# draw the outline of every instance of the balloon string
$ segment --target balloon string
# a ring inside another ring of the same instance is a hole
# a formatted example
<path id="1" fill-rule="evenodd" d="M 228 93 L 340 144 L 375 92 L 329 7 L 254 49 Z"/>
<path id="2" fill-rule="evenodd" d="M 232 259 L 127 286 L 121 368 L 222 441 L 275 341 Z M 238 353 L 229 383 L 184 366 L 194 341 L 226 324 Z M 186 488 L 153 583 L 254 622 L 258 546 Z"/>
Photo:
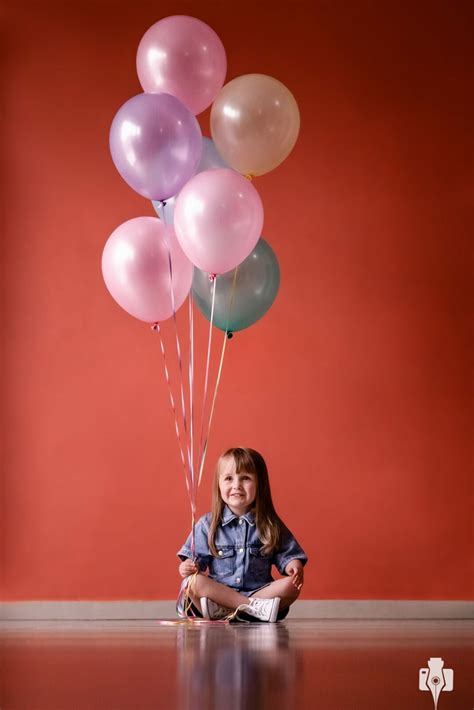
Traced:
<path id="1" fill-rule="evenodd" d="M 197 616 L 194 608 L 192 595 L 197 596 L 194 592 L 195 584 L 198 573 L 197 571 L 183 581 L 178 597 L 177 604 L 178 615 L 182 618 L 180 622 L 165 621 L 157 623 L 170 624 L 182 623 L 188 621 L 193 623 L 200 622 L 204 624 L 219 624 L 226 623 L 235 618 L 240 608 L 240 606 L 223 618 L 219 620 L 204 619 Z"/>
<path id="2" fill-rule="evenodd" d="M 199 486 L 202 477 L 203 457 L 204 424 L 205 418 L 205 408 L 207 397 L 210 361 L 212 338 L 212 329 L 214 316 L 214 312 L 216 288 L 216 277 L 213 276 L 212 296 L 211 313 L 208 341 L 207 356 L 204 388 L 202 405 L 200 434 L 199 447 L 199 457 L 200 461 L 199 476 L 197 485 Z"/>
<path id="3" fill-rule="evenodd" d="M 183 582 L 178 596 L 176 608 L 180 617 L 183 618 L 196 617 L 193 607 L 192 598 L 191 594 L 195 585 L 195 580 L 198 573 L 196 572 L 186 578 Z"/>
<path id="4" fill-rule="evenodd" d="M 177 324 L 176 310 L 173 283 L 173 273 L 170 244 L 167 238 L 171 297 L 176 340 L 176 349 L 178 360 L 178 367 L 180 378 L 181 403 L 183 420 L 183 425 L 188 456 L 188 460 L 190 485 L 187 485 L 192 514 L 192 530 L 191 547 L 193 560 L 195 556 L 195 523 L 197 490 L 194 478 L 193 433 L 193 396 L 194 364 L 194 343 L 193 332 L 194 328 L 193 313 L 193 302 L 192 291 L 190 291 L 188 312 L 189 316 L 190 339 L 189 354 L 188 383 L 189 387 L 190 429 L 188 433 L 184 388 L 184 380 L 183 367 L 179 334 Z M 166 226 L 165 212 L 164 209 L 166 203 L 162 202 L 163 208 L 163 221 Z"/>
<path id="5" fill-rule="evenodd" d="M 189 395 L 190 417 L 190 448 L 191 470 L 191 478 L 194 485 L 194 400 L 194 329 L 193 306 L 193 293 L 191 288 L 189 295 L 188 303 L 189 307 L 188 311 L 189 315 L 189 338 L 190 342 L 189 353 L 189 369 L 188 373 L 189 379 Z"/>
<path id="6" fill-rule="evenodd" d="M 180 384 L 181 404 L 185 440 L 188 457 L 188 463 L 191 481 L 193 477 L 193 471 L 190 453 L 190 447 L 186 413 L 185 398 L 184 394 L 183 371 L 181 349 L 178 329 L 177 324 L 175 299 L 173 285 L 173 272 L 171 256 L 171 248 L 169 240 L 165 230 L 166 241 L 168 249 L 168 259 L 170 278 L 170 287 L 173 318 L 175 333 L 176 346 Z M 190 496 L 191 507 L 194 513 L 196 507 L 195 502 L 194 490 L 192 486 Z M 164 210 L 166 203 L 162 200 L 163 212 L 163 221 L 166 230 L 167 225 Z"/>
<path id="7" fill-rule="evenodd" d="M 197 487 L 194 472 L 195 472 L 194 463 L 194 323 L 193 308 L 194 302 L 192 288 L 190 289 L 188 302 L 189 326 L 190 333 L 189 334 L 190 341 L 189 350 L 189 369 L 188 373 L 189 379 L 189 393 L 190 415 L 190 450 L 192 493 L 191 503 L 192 517 L 192 532 L 191 543 L 192 559 L 196 562 L 195 541 L 195 519 L 197 504 Z"/>
<path id="8" fill-rule="evenodd" d="M 185 624 L 212 625 L 219 625 L 226 624 L 230 618 L 234 617 L 236 613 L 233 613 L 223 619 L 217 620 L 212 620 L 198 617 L 194 609 L 193 602 L 191 594 L 193 590 L 194 584 L 198 573 L 194 573 L 185 580 L 184 579 L 178 596 L 177 605 L 178 614 L 181 618 L 177 621 L 171 620 L 157 620 L 158 625 L 181 625 Z"/>
<path id="9" fill-rule="evenodd" d="M 182 441 L 179 428 L 177 412 L 175 401 L 172 391 L 171 380 L 167 363 L 165 348 L 161 330 L 159 323 L 155 323 L 152 327 L 152 330 L 158 332 L 160 340 L 161 351 L 164 364 L 165 378 L 167 383 L 171 406 L 174 417 L 175 429 L 182 462 L 184 468 L 186 485 L 191 500 L 191 482 L 188 469 L 186 465 Z"/>
<path id="10" fill-rule="evenodd" d="M 221 379 L 224 359 L 229 330 L 229 323 L 234 299 L 238 268 L 235 269 L 229 305 L 227 324 L 224 336 L 219 365 L 204 445 L 201 451 L 204 424 L 205 406 L 207 395 L 212 337 L 212 328 L 214 317 L 216 286 L 216 278 L 213 274 L 213 283 L 211 313 L 204 389 L 201 422 L 200 449 L 199 453 L 200 457 L 199 476 L 197 482 L 193 481 L 196 491 L 201 482 L 208 445 L 209 438 L 219 386 Z M 197 619 L 193 609 L 191 594 L 194 581 L 198 573 L 194 573 L 188 583 L 183 586 L 178 597 L 177 609 L 184 609 L 179 615 L 184 619 L 178 623 L 185 623 L 189 620 L 195 623 L 203 620 Z M 190 330 L 190 365 L 189 374 L 191 392 L 193 379 L 193 343 L 193 315 L 192 311 L 193 299 L 191 292 L 189 304 Z M 195 547 L 195 516 L 193 510 L 191 541 L 191 553 L 193 561 L 198 562 Z M 227 623 L 237 615 L 237 609 L 227 617 L 216 623 Z M 191 413 L 191 432 L 193 418 Z M 191 412 L 193 411 L 191 396 Z M 193 438 L 191 435 L 191 447 Z"/>
<path id="11" fill-rule="evenodd" d="M 208 444 L 210 431 L 214 412 L 218 388 L 220 383 L 223 364 L 227 340 L 227 331 L 225 331 L 219 366 L 212 402 L 208 426 L 204 445 L 202 449 L 199 472 L 198 487 L 200 484 L 204 467 Z"/>
<path id="12" fill-rule="evenodd" d="M 184 389 L 184 382 L 181 349 L 176 314 L 175 301 L 173 289 L 173 279 L 172 274 L 173 274 L 170 249 L 168 255 L 170 273 L 172 305 L 173 311 L 173 320 L 175 328 L 176 349 L 178 361 L 178 368 L 180 379 L 181 406 L 182 410 L 184 434 L 185 432 L 186 445 L 188 456 L 188 463 L 191 473 L 192 471 L 192 467 L 190 455 L 189 436 L 187 422 Z"/>
<path id="13" fill-rule="evenodd" d="M 204 447 L 202 448 L 199 472 L 198 486 L 199 486 L 202 478 L 210 433 L 218 390 L 221 378 L 225 352 L 229 332 L 229 326 L 232 307 L 234 299 L 238 268 L 236 267 L 234 275 L 229 305 L 227 323 L 225 332 L 216 382 L 212 402 L 212 403 L 206 437 Z M 213 311 L 211 311 L 211 324 L 212 322 L 212 315 Z M 214 307 L 214 298 L 212 306 Z"/>
<path id="14" fill-rule="evenodd" d="M 193 625 L 202 626 L 208 626 L 212 625 L 216 626 L 228 623 L 226 620 L 213 620 L 195 617 L 193 618 L 189 617 L 187 618 L 183 618 L 176 620 L 156 620 L 155 623 L 161 626 L 187 626 L 189 627 Z"/>

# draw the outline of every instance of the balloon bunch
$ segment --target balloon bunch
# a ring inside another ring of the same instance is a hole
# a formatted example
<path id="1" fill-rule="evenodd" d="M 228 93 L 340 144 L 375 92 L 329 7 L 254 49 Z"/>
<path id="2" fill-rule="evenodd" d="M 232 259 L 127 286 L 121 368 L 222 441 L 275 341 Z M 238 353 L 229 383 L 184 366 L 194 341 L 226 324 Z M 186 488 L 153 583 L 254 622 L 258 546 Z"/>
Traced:
<path id="1" fill-rule="evenodd" d="M 203 410 L 197 472 L 194 459 L 193 421 L 187 422 L 183 384 L 181 380 L 181 401 L 187 456 L 181 451 L 190 493 L 200 482 L 227 336 L 254 324 L 271 307 L 279 288 L 279 266 L 273 250 L 261 237 L 263 222 L 263 204 L 251 178 L 268 173 L 286 158 L 294 146 L 299 132 L 299 111 L 293 95 L 281 82 L 267 75 L 251 74 L 236 78 L 224 86 L 227 64 L 224 46 L 214 30 L 197 18 L 173 15 L 157 22 L 143 35 L 137 51 L 137 73 L 144 92 L 129 99 L 116 113 L 110 131 L 110 151 L 116 168 L 128 185 L 152 203 L 158 217 L 138 217 L 121 224 L 110 236 L 103 251 L 102 270 L 107 289 L 121 307 L 136 318 L 153 324 L 160 334 L 160 322 L 174 317 L 189 295 L 190 348 L 189 387 L 192 414 L 193 364 L 193 302 L 210 322 L 204 401 L 207 395 L 212 324 L 225 332 L 225 336 L 211 412 L 206 430 Z M 203 137 L 196 116 L 211 105 L 211 139 Z M 165 360 L 165 368 L 179 441 L 180 437 L 176 410 Z M 183 369 L 177 328 L 176 342 L 180 373 Z M 193 514 L 196 499 L 192 497 Z"/>

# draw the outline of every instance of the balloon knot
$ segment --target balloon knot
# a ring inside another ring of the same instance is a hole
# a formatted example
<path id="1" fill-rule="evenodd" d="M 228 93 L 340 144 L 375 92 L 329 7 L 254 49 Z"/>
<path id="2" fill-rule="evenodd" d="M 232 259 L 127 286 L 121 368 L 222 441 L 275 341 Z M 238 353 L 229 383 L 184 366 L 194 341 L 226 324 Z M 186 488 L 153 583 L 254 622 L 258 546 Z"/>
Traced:
<path id="1" fill-rule="evenodd" d="M 229 340 L 232 339 L 234 334 L 230 331 L 227 332 L 227 337 Z"/>
<path id="2" fill-rule="evenodd" d="M 250 174 L 246 174 L 245 177 L 247 179 L 250 181 L 252 181 L 253 180 L 255 176 L 253 174 L 249 173 Z"/>
<path id="3" fill-rule="evenodd" d="M 159 323 L 157 322 L 151 325 L 151 330 L 155 332 L 158 331 L 159 327 Z"/>
<path id="4" fill-rule="evenodd" d="M 209 276 L 209 281 L 212 283 L 216 279 L 217 275 L 216 273 L 210 273 Z"/>

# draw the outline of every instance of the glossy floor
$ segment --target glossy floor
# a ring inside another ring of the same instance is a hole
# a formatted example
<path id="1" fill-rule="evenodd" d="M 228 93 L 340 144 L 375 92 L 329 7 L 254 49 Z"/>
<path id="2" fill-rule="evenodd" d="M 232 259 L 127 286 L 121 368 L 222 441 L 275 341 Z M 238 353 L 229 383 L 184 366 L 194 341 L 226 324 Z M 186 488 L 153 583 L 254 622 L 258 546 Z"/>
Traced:
<path id="1" fill-rule="evenodd" d="M 319 621 L 291 619 L 279 624 L 161 626 L 151 621 L 123 622 L 5 622 L 1 633 L 0 710 L 277 710 L 281 709 L 354 710 L 430 710 L 435 707 L 430 691 L 419 691 L 419 672 L 432 657 L 444 658 L 445 668 L 454 669 L 454 690 L 440 694 L 437 710 L 474 710 L 474 621 Z"/>

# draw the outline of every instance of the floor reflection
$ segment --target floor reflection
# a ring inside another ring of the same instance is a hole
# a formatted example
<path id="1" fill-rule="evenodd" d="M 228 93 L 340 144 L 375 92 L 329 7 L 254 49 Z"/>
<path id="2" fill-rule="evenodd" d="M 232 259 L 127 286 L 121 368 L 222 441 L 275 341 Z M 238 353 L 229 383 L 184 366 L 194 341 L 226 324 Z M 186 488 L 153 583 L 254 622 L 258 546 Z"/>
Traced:
<path id="1" fill-rule="evenodd" d="M 434 706 L 431 694 L 418 689 L 419 670 L 433 657 L 443 657 L 446 667 L 454 669 L 454 690 L 440 694 L 438 710 L 472 710 L 474 703 L 474 621 L 309 621 L 291 619 L 283 623 L 211 626 L 158 626 L 156 622 L 10 623 L 0 629 L 0 710 L 254 710 L 431 710 Z"/>
<path id="2" fill-rule="evenodd" d="M 298 669 L 298 651 L 290 649 L 290 632 L 285 624 L 249 624 L 244 627 L 235 625 L 203 628 L 183 627 L 179 629 L 177 641 L 178 675 L 178 701 L 180 710 L 194 710 L 198 708 L 221 708 L 227 710 L 247 710 L 271 708 L 294 708 L 296 699 L 295 691 Z"/>

